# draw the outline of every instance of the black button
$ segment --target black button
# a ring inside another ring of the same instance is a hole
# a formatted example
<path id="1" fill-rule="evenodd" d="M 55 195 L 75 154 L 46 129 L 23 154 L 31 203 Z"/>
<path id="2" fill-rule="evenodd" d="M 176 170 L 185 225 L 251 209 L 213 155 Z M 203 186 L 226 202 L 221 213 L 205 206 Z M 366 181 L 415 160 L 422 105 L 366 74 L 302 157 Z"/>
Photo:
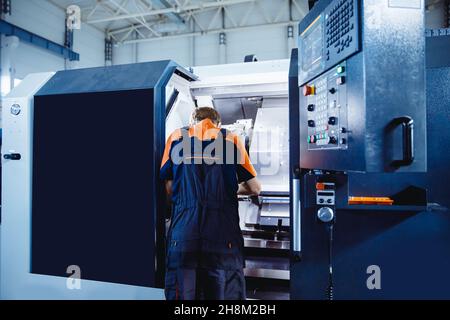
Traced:
<path id="1" fill-rule="evenodd" d="M 337 90 L 333 87 L 334 88 L 332 88 L 328 91 L 332 94 L 335 94 Z"/>
<path id="2" fill-rule="evenodd" d="M 315 109 L 315 105 L 313 104 L 309 104 L 311 105 L 308 105 L 307 109 L 309 112 L 313 112 Z"/>
<path id="3" fill-rule="evenodd" d="M 315 121 L 313 120 L 308 120 L 308 126 L 311 127 L 315 127 Z"/>
<path id="4" fill-rule="evenodd" d="M 337 144 L 337 140 L 336 137 L 332 136 L 333 137 L 330 137 L 329 143 L 332 144 Z"/>
<path id="5" fill-rule="evenodd" d="M 336 125 L 337 123 L 337 117 L 330 117 L 328 121 L 328 124 L 331 125 Z"/>

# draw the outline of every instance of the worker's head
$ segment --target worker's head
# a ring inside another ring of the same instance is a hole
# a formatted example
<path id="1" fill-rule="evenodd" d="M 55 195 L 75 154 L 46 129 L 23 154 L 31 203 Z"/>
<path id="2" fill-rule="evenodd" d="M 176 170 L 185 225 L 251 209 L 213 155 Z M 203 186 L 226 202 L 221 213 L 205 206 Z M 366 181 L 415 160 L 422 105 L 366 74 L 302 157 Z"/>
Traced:
<path id="1" fill-rule="evenodd" d="M 194 125 L 206 119 L 208 119 L 212 121 L 216 126 L 220 126 L 221 122 L 221 118 L 219 113 L 213 108 L 209 107 L 199 107 L 201 108 L 196 108 L 193 112 L 191 116 L 191 125 Z"/>

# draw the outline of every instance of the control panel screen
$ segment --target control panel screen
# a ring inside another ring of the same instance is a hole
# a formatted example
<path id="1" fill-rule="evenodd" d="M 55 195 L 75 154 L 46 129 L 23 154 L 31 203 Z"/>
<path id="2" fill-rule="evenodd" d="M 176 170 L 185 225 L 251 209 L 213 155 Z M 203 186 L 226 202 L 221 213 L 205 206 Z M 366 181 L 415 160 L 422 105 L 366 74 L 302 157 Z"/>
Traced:
<path id="1" fill-rule="evenodd" d="M 322 16 L 320 16 L 300 35 L 301 39 L 300 44 L 301 45 L 300 50 L 302 59 L 301 62 L 300 71 L 304 77 L 307 77 L 323 70 L 323 66 L 324 62 L 323 57 L 323 31 Z"/>
<path id="2" fill-rule="evenodd" d="M 301 86 L 315 77 L 332 68 L 346 59 L 350 56 L 359 51 L 359 0 L 335 0 L 328 5 L 325 9 L 313 22 L 308 25 L 300 26 L 299 47 L 300 51 L 299 62 L 299 85 Z"/>

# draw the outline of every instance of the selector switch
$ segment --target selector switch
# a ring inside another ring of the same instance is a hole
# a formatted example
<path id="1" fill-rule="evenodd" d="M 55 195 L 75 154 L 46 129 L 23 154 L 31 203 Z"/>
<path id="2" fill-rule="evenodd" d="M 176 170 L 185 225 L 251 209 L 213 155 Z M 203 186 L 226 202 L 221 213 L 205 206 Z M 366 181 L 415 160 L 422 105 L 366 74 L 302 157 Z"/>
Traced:
<path id="1" fill-rule="evenodd" d="M 309 104 L 307 108 L 307 109 L 309 112 L 313 112 L 315 109 L 315 105 L 313 104 Z"/>
<path id="2" fill-rule="evenodd" d="M 329 90 L 329 91 L 331 94 L 335 94 L 337 91 L 334 87 Z"/>
<path id="3" fill-rule="evenodd" d="M 329 138 L 329 143 L 332 144 L 337 144 L 338 141 L 337 141 L 336 137 L 332 136 Z"/>

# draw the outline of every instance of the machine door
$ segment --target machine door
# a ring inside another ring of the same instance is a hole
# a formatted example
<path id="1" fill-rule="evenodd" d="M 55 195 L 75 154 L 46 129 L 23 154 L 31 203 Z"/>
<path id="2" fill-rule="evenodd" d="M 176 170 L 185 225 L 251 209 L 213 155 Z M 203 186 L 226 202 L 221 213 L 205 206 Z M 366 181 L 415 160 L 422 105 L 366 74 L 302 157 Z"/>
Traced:
<path id="1" fill-rule="evenodd" d="M 70 266 L 79 266 L 83 279 L 145 286 L 155 286 L 156 231 L 155 212 L 157 178 L 154 174 L 155 162 L 153 90 L 129 91 L 40 96 L 35 98 L 33 163 L 32 224 L 32 273 L 62 276 L 67 276 L 66 272 Z"/>

